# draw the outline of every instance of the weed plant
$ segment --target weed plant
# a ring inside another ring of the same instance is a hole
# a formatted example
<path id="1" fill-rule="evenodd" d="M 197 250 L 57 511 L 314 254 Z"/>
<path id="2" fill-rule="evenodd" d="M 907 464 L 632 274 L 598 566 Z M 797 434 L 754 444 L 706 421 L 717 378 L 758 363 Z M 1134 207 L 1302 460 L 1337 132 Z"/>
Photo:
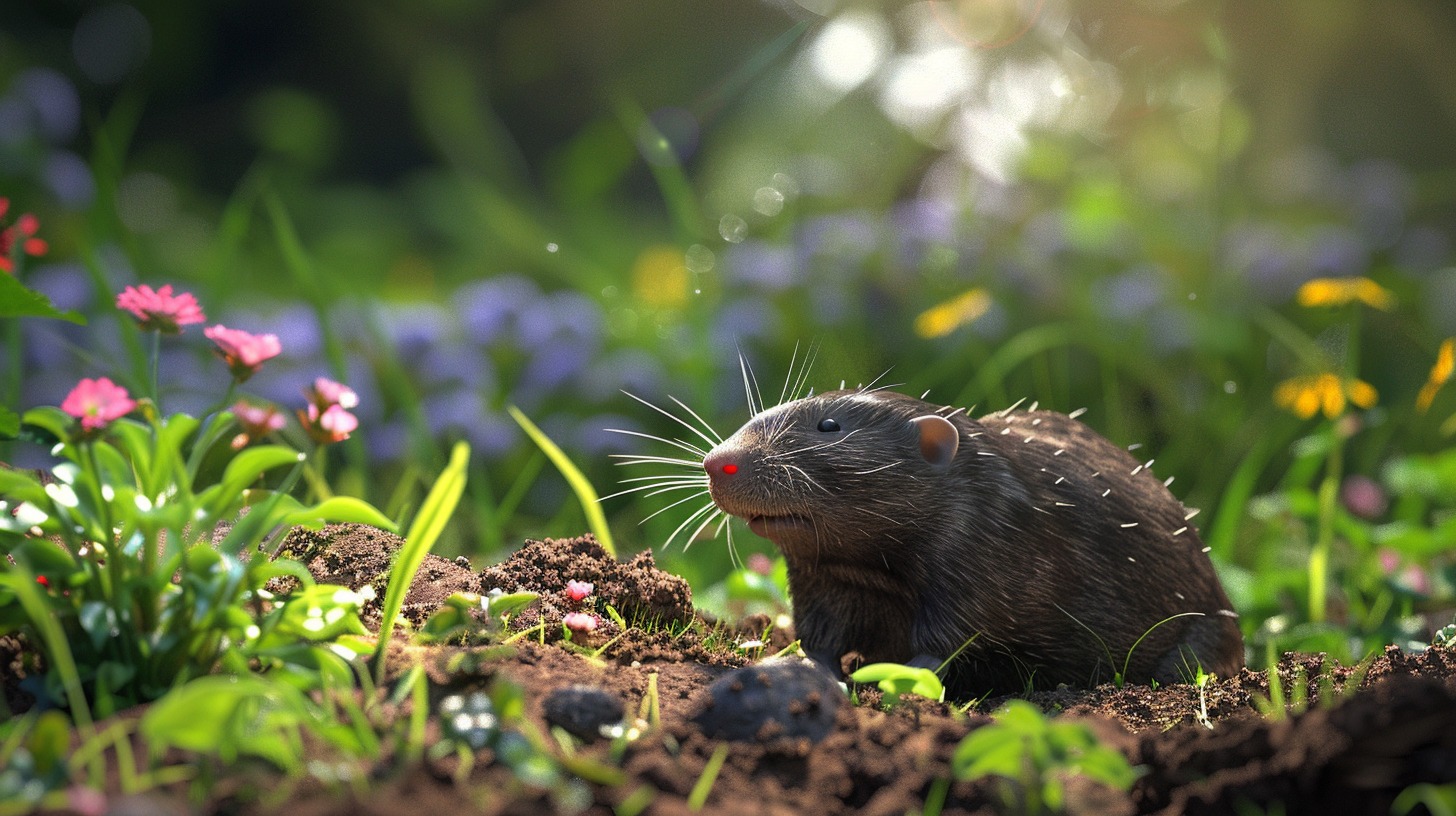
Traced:
<path id="1" fill-rule="evenodd" d="M 1004 803 L 1010 812 L 1033 814 L 1067 812 L 1066 784 L 1068 777 L 1081 776 L 1119 790 L 1128 790 L 1136 778 L 1136 772 L 1119 752 L 1100 744 L 1087 724 L 1048 718 L 1032 703 L 1022 700 L 1011 700 L 994 717 L 994 722 L 974 730 L 957 746 L 952 759 L 952 771 L 956 779 L 971 780 L 992 777 L 999 779 Z"/>

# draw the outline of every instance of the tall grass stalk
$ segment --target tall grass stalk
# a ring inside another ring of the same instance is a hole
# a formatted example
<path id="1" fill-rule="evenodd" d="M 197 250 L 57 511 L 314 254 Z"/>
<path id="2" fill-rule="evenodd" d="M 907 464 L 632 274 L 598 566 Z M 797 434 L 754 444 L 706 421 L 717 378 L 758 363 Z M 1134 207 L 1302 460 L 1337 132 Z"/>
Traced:
<path id="1" fill-rule="evenodd" d="M 430 548 L 438 538 L 462 496 L 466 483 L 470 452 L 469 443 L 459 442 L 453 448 L 449 462 L 426 497 L 418 514 L 411 524 L 391 571 L 382 608 L 379 648 L 376 652 L 374 669 L 376 685 L 384 682 L 385 656 L 396 618 L 401 609 L 412 579 Z"/>
<path id="2" fill-rule="evenodd" d="M 587 478 L 563 451 L 523 413 L 514 406 L 508 406 L 509 413 L 559 470 L 568 482 L 580 504 L 590 529 L 606 552 L 616 559 L 616 552 L 607 522 L 601 509 L 599 496 Z"/>

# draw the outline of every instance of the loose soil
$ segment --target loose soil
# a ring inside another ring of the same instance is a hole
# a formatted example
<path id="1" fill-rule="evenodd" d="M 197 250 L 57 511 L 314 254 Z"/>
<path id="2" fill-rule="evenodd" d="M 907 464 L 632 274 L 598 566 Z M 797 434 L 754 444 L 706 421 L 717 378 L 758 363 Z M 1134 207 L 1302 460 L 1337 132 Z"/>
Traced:
<path id="1" fill-rule="evenodd" d="M 404 615 L 418 626 L 454 592 L 533 591 L 541 597 L 510 623 L 522 635 L 502 648 L 500 632 L 488 644 L 417 646 L 401 633 L 389 646 L 391 678 L 423 664 L 431 683 L 430 743 L 442 738 L 438 708 L 445 699 L 507 679 L 525 691 L 526 728 L 552 734 L 549 721 L 590 737 L 594 726 L 624 710 L 629 728 L 655 689 L 661 724 L 613 753 L 612 740 L 581 740 L 557 730 L 557 758 L 591 778 L 604 767 L 621 777 L 535 788 L 483 748 L 465 768 L 455 754 L 401 769 L 390 755 L 365 772 L 367 786 L 288 779 L 248 764 L 226 770 L 199 805 L 179 789 L 111 799 L 105 813 L 287 813 L 291 816 L 421 813 L 639 813 L 661 816 L 689 813 L 694 789 L 715 763 L 720 766 L 699 812 L 711 814 L 919 814 L 943 795 L 942 814 L 1017 812 L 1014 787 L 995 779 L 947 784 L 951 755 L 968 732 L 985 725 L 1006 696 L 955 707 L 915 697 L 886 712 L 878 688 L 860 687 L 852 704 L 811 668 L 759 662 L 789 645 L 790 637 L 763 616 L 729 622 L 708 620 L 695 611 L 685 581 L 656 569 L 649 552 L 619 563 L 589 537 L 530 542 L 504 562 L 477 572 L 467 562 L 427 556 L 408 593 Z M 1362 666 L 1342 667 L 1318 655 L 1286 654 L 1278 666 L 1278 687 L 1290 706 L 1273 707 L 1268 673 L 1248 671 L 1197 686 L 1065 688 L 1025 696 L 1045 711 L 1086 725 L 1140 769 L 1129 792 L 1114 791 L 1075 777 L 1066 782 L 1068 812 L 1101 814 L 1390 813 L 1394 798 L 1412 784 L 1456 782 L 1456 651 L 1438 647 L 1409 655 L 1392 646 Z M 373 588 L 380 599 L 400 540 L 389 533 L 355 525 L 333 525 L 319 532 L 295 531 L 285 547 L 322 582 Z M 6 700 L 15 712 L 33 704 L 16 683 L 36 668 L 21 640 L 0 638 Z M 567 640 L 562 616 L 584 611 L 598 615 L 597 629 Z M 595 593 L 581 603 L 564 592 L 570 579 L 593 582 Z M 378 601 L 365 614 L 376 626 Z"/>

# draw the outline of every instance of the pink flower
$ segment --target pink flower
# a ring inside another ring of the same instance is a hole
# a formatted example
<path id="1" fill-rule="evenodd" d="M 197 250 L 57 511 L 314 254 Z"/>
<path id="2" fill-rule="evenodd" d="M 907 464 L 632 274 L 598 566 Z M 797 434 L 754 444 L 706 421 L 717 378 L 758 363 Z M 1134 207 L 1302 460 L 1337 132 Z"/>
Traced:
<path id="1" fill-rule="evenodd" d="M 304 393 L 311 403 L 323 411 L 332 406 L 338 406 L 347 410 L 357 407 L 359 401 L 357 393 L 347 386 L 320 376 L 315 381 L 311 388 L 306 389 Z"/>
<path id="2" fill-rule="evenodd" d="M 131 412 L 137 406 L 125 389 L 103 377 L 98 379 L 82 379 L 63 401 L 61 408 L 64 412 L 80 420 L 81 428 L 87 432 L 99 431 L 115 420 Z"/>
<path id="3" fill-rule="evenodd" d="M 584 612 L 572 612 L 563 616 L 562 622 L 566 627 L 574 632 L 581 633 L 591 632 L 597 628 L 599 621 L 596 615 Z"/>
<path id="4" fill-rule="evenodd" d="M 18 241 L 24 254 L 35 256 L 44 255 L 48 250 L 48 245 L 45 240 L 33 237 L 39 229 L 39 220 L 33 214 L 23 214 L 16 221 L 14 225 L 0 229 L 0 270 L 14 274 L 14 263 L 11 257 L 12 252 Z M 9 198 L 0 197 L 0 218 L 4 217 L 9 208 Z"/>
<path id="5" fill-rule="evenodd" d="M 746 566 L 749 570 L 757 574 L 764 576 L 771 576 L 774 568 L 773 560 L 763 553 L 754 553 L 749 556 Z"/>
<path id="6" fill-rule="evenodd" d="M 140 323 L 142 329 L 170 334 L 180 333 L 181 326 L 204 322 L 205 316 L 193 295 L 185 292 L 174 296 L 171 284 L 164 285 L 155 291 L 145 284 L 138 286 L 129 286 L 117 296 L 116 306 L 133 314 Z"/>
<path id="7" fill-rule="evenodd" d="M 573 579 L 567 582 L 565 589 L 567 596 L 572 600 L 576 602 L 580 602 L 590 596 L 594 590 L 594 585 L 590 582 L 580 581 Z"/>
<path id="8" fill-rule="evenodd" d="M 321 411 L 316 404 L 310 404 L 305 411 L 298 411 L 299 419 L 305 430 L 314 440 L 321 444 L 329 444 L 339 442 L 349 438 L 350 434 L 358 428 L 358 419 L 338 404 L 332 405 Z"/>
<path id="9" fill-rule="evenodd" d="M 275 405 L 257 406 L 241 400 L 233 406 L 232 410 L 235 418 L 243 431 L 230 442 L 233 449 L 239 449 L 283 428 L 286 422 L 285 418 Z"/>
<path id="10" fill-rule="evenodd" d="M 253 335 L 244 331 L 226 328 L 221 323 L 204 329 L 204 335 L 217 345 L 219 353 L 227 363 L 235 380 L 240 383 L 245 381 L 258 371 L 263 363 L 281 353 L 281 344 L 275 334 Z"/>

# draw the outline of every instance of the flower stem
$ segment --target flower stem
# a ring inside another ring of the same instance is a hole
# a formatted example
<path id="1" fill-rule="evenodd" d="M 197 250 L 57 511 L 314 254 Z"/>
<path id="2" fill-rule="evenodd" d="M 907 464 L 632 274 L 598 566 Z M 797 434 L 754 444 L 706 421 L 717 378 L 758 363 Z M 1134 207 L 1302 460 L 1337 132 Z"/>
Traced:
<path id="1" fill-rule="evenodd" d="M 313 455 L 304 463 L 303 476 L 309 484 L 313 501 L 322 501 L 332 498 L 334 494 L 323 474 L 326 472 L 326 446 L 320 445 L 315 448 Z"/>
<path id="2" fill-rule="evenodd" d="M 1325 473 L 1317 494 L 1317 535 L 1308 561 L 1309 579 L 1309 619 L 1314 622 L 1323 622 L 1327 615 L 1327 589 L 1330 551 L 1334 536 L 1334 523 L 1338 497 L 1338 490 L 1342 474 L 1344 439 L 1338 428 L 1331 428 L 1334 438 L 1327 456 Z"/>
<path id="3" fill-rule="evenodd" d="M 153 338 L 152 344 L 151 365 L 150 393 L 153 401 L 158 407 L 158 413 L 161 413 L 160 401 L 159 378 L 160 344 L 161 331 L 151 331 Z"/>

